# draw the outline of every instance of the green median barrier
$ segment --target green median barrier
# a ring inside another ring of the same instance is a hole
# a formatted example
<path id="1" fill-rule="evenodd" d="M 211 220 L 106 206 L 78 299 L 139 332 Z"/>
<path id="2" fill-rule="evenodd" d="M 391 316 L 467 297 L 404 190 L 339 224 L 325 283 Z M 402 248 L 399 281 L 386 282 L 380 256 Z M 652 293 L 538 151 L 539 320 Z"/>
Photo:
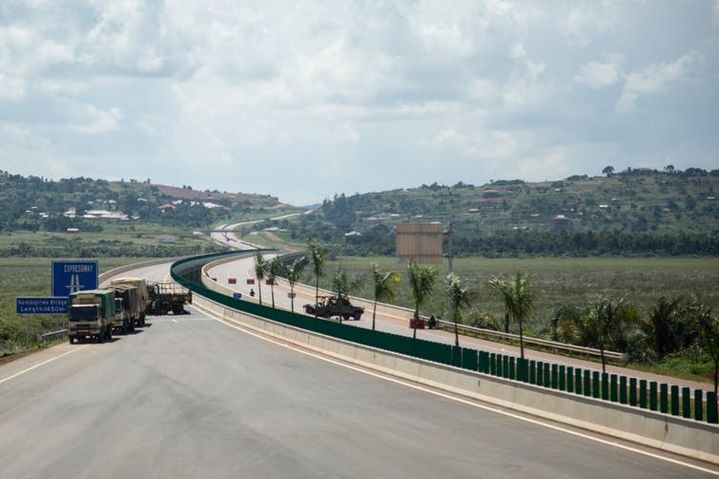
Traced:
<path id="1" fill-rule="evenodd" d="M 682 387 L 682 417 L 687 418 L 691 418 L 691 396 L 690 398 L 691 391 L 689 387 Z"/>
<path id="2" fill-rule="evenodd" d="M 637 387 L 637 378 L 629 378 L 629 405 L 634 406 L 638 406 Z"/>
<path id="3" fill-rule="evenodd" d="M 542 386 L 544 385 L 544 362 L 542 361 L 537 361 L 537 385 Z"/>
<path id="4" fill-rule="evenodd" d="M 573 393 L 580 395 L 582 394 L 582 370 L 578 367 L 574 372 L 574 376 L 573 380 L 574 384 L 573 389 L 574 389 Z"/>
<path id="5" fill-rule="evenodd" d="M 554 389 L 558 389 L 558 365 L 556 364 L 552 364 L 551 367 L 551 388 Z"/>
<path id="6" fill-rule="evenodd" d="M 678 416 L 680 412 L 679 403 L 680 398 L 679 395 L 679 386 L 673 384 L 670 388 L 670 404 L 671 408 L 670 411 L 673 416 Z"/>
<path id="7" fill-rule="evenodd" d="M 658 399 L 657 382 L 651 381 L 649 384 L 649 406 L 650 410 L 654 411 L 658 411 Z"/>
<path id="8" fill-rule="evenodd" d="M 530 360 L 529 363 L 529 380 L 530 384 L 536 385 L 537 383 L 537 362 L 534 360 Z"/>
<path id="9" fill-rule="evenodd" d="M 497 376 L 500 377 L 504 377 L 504 355 L 498 353 L 497 358 Z"/>
<path id="10" fill-rule="evenodd" d="M 660 413 L 668 413 L 668 385 L 665 383 L 660 383 Z"/>
<path id="11" fill-rule="evenodd" d="M 505 378 L 509 378 L 509 356 L 505 355 L 503 355 L 502 360 L 502 377 Z"/>
<path id="12" fill-rule="evenodd" d="M 574 393 L 574 384 L 575 386 L 574 379 L 574 368 L 571 366 L 567 366 L 566 373 L 566 391 L 572 393 Z"/>
<path id="13" fill-rule="evenodd" d="M 551 387 L 551 383 L 550 364 L 548 363 L 543 363 L 543 386 L 548 388 Z"/>
<path id="14" fill-rule="evenodd" d="M 488 361 L 487 354 L 484 350 L 479 352 L 478 361 L 478 368 L 480 372 L 484 373 L 488 372 Z"/>
<path id="15" fill-rule="evenodd" d="M 622 375 L 619 379 L 619 402 L 622 404 L 627 404 L 628 400 L 627 395 L 627 377 Z"/>
<path id="16" fill-rule="evenodd" d="M 609 400 L 609 377 L 607 373 L 603 372 L 601 374 L 601 398 L 604 400 Z"/>
<path id="17" fill-rule="evenodd" d="M 611 374 L 610 377 L 609 390 L 610 401 L 614 402 L 618 402 L 619 398 L 618 397 L 618 378 L 617 374 Z"/>
<path id="18" fill-rule="evenodd" d="M 453 346 L 452 345 L 451 354 L 451 365 L 457 367 L 461 367 L 461 363 L 462 359 L 461 354 L 461 348 Z"/>
<path id="19" fill-rule="evenodd" d="M 566 367 L 563 365 L 559 366 L 558 386 L 560 391 L 566 391 Z"/>
<path id="20" fill-rule="evenodd" d="M 641 379 L 639 382 L 639 404 L 640 408 L 646 409 L 648 407 L 647 384 L 647 380 Z"/>
<path id="21" fill-rule="evenodd" d="M 719 423 L 719 417 L 717 407 L 717 394 L 713 392 L 707 392 L 706 395 L 707 422 L 713 424 Z"/>
<path id="22" fill-rule="evenodd" d="M 512 356 L 513 357 L 509 357 L 508 372 L 508 378 L 512 380 L 516 380 L 516 358 Z"/>
<path id="23" fill-rule="evenodd" d="M 498 375 L 497 374 L 497 369 L 496 365 L 497 361 L 496 353 L 490 353 L 490 374 L 494 376 Z"/>
<path id="24" fill-rule="evenodd" d="M 697 421 L 703 421 L 704 417 L 703 390 L 699 389 L 695 389 L 694 394 L 694 419 Z"/>
<path id="25" fill-rule="evenodd" d="M 525 359 L 519 361 L 521 361 L 521 379 L 524 383 L 529 382 L 529 360 Z"/>
<path id="26" fill-rule="evenodd" d="M 592 374 L 592 397 L 596 398 L 600 398 L 600 373 L 597 371 L 593 371 Z"/>
<path id="27" fill-rule="evenodd" d="M 592 388 L 591 390 L 591 378 L 592 372 L 589 370 L 585 369 L 583 373 L 583 395 L 587 397 L 591 395 Z"/>
<path id="28" fill-rule="evenodd" d="M 462 368 L 473 371 L 478 371 L 478 353 L 476 350 L 467 348 L 462 348 Z"/>

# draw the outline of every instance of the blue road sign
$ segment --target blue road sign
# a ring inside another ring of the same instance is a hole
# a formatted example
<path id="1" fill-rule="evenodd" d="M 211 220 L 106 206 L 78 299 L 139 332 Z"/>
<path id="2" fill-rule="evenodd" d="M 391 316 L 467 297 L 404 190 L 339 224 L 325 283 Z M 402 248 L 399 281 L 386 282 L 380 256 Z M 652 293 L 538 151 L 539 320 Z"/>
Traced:
<path id="1" fill-rule="evenodd" d="M 69 299 L 66 295 L 62 297 L 20 297 L 16 298 L 16 314 L 67 314 Z"/>
<path id="2" fill-rule="evenodd" d="M 52 260 L 52 295 L 56 297 L 65 297 L 76 291 L 97 289 L 98 285 L 98 263 L 96 260 L 88 261 L 76 261 Z"/>

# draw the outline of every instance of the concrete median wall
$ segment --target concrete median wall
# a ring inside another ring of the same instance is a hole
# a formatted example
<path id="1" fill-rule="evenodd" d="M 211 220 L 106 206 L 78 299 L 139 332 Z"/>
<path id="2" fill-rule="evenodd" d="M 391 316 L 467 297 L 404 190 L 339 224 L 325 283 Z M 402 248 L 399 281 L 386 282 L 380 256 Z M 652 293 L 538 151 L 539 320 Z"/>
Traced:
<path id="1" fill-rule="evenodd" d="M 226 307 L 198 295 L 195 300 L 195 305 L 224 319 L 268 336 L 292 343 L 306 349 L 393 376 L 491 404 L 678 454 L 713 463 L 719 464 L 719 427 L 600 400 L 592 399 L 436 363 L 345 341 L 283 324 Z M 206 288 L 223 293 L 224 287 L 207 278 L 203 278 Z"/>

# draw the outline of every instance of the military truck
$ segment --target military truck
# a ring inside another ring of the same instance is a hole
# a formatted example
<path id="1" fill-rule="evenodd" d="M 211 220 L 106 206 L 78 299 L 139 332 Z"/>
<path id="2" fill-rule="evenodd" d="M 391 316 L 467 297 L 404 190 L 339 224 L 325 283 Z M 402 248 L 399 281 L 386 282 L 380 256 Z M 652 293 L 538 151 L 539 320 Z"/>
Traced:
<path id="1" fill-rule="evenodd" d="M 115 291 L 108 289 L 99 289 L 72 293 L 69 297 L 68 328 L 68 335 L 70 344 L 88 338 L 94 338 L 99 342 L 109 341 L 112 336 L 112 321 L 115 314 Z"/>
<path id="2" fill-rule="evenodd" d="M 349 301 L 349 299 L 343 296 L 336 297 L 319 296 L 317 306 L 310 304 L 306 304 L 303 306 L 307 314 L 314 315 L 324 318 L 330 318 L 335 316 L 340 317 L 345 320 L 352 318 L 356 320 L 360 319 L 364 311 L 364 307 L 353 306 Z"/>
<path id="3" fill-rule="evenodd" d="M 141 278 L 131 277 L 112 278 L 109 283 L 110 287 L 119 291 L 123 291 L 129 288 L 135 288 L 137 296 L 137 304 L 133 303 L 129 307 L 132 312 L 130 315 L 133 319 L 133 330 L 135 326 L 144 327 L 147 308 L 150 305 L 148 287 L 145 280 Z M 128 300 L 124 298 L 125 307 L 128 308 Z"/>
<path id="4" fill-rule="evenodd" d="M 140 300 L 141 294 L 137 287 L 127 283 L 122 284 L 115 284 L 110 287 L 115 291 L 115 300 L 120 302 L 120 314 L 113 321 L 113 328 L 127 334 L 134 331 L 136 324 L 144 324 L 142 317 L 146 311 Z"/>
<path id="5" fill-rule="evenodd" d="M 192 296 L 191 291 L 173 282 L 150 282 L 147 287 L 149 295 L 149 301 L 146 313 L 154 315 L 165 315 L 172 311 L 174 315 L 185 314 L 190 314 L 185 310 L 184 305 L 192 303 Z"/>

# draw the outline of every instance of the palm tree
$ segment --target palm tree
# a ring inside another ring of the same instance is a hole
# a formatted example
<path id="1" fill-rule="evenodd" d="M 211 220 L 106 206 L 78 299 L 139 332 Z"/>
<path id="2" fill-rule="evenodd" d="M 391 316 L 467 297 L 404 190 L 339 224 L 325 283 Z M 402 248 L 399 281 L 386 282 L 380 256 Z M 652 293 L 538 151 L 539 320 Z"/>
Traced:
<path id="1" fill-rule="evenodd" d="M 265 278 L 269 268 L 269 264 L 264 258 L 261 252 L 257 251 L 255 259 L 255 275 L 257 279 L 258 283 L 259 303 L 262 306 L 262 292 L 261 288 L 262 282 Z"/>
<path id="2" fill-rule="evenodd" d="M 347 300 L 350 293 L 361 285 L 363 281 L 362 276 L 354 275 L 350 278 L 346 272 L 338 267 L 337 271 L 332 278 L 332 285 L 337 297 L 338 302 L 343 299 Z M 343 316 L 340 314 L 340 325 L 342 322 Z"/>
<path id="3" fill-rule="evenodd" d="M 308 254 L 313 267 L 313 273 L 315 277 L 316 283 L 315 306 L 315 317 L 317 317 L 317 311 L 319 292 L 319 279 L 324 273 L 324 267 L 328 252 L 327 248 L 313 240 L 311 240 L 308 245 Z"/>
<path id="4" fill-rule="evenodd" d="M 292 312 L 294 312 L 294 289 L 295 285 L 301 278 L 304 269 L 307 264 L 307 256 L 301 256 L 303 257 L 294 260 L 290 265 L 286 267 L 285 272 L 284 272 L 287 280 L 290 286 L 291 292 L 290 290 L 291 308 Z"/>
<path id="5" fill-rule="evenodd" d="M 416 338 L 417 323 L 420 319 L 419 314 L 419 308 L 426 302 L 432 291 L 436 278 L 437 272 L 433 267 L 417 264 L 411 260 L 408 266 L 408 271 L 411 295 L 415 304 L 414 319 L 413 338 Z"/>
<path id="6" fill-rule="evenodd" d="M 275 308 L 274 287 L 277 276 L 282 276 L 285 270 L 284 264 L 279 257 L 280 256 L 276 256 L 269 262 L 267 270 L 269 283 L 270 281 L 271 291 L 272 307 Z"/>
<path id="7" fill-rule="evenodd" d="M 696 319 L 703 348 L 712 360 L 714 367 L 714 393 L 717 395 L 719 387 L 719 318 L 711 313 L 711 309 L 701 306 L 697 311 Z"/>
<path id="8" fill-rule="evenodd" d="M 470 289 L 462 284 L 460 276 L 450 273 L 447 278 L 447 293 L 449 297 L 450 306 L 453 316 L 455 336 L 455 346 L 459 347 L 458 332 L 458 328 L 457 324 L 462 311 L 462 310 L 471 305 L 477 295 L 476 291 Z"/>
<path id="9" fill-rule="evenodd" d="M 514 282 L 509 282 L 496 278 L 490 280 L 488 284 L 499 293 L 503 301 L 507 316 L 508 317 L 518 322 L 519 327 L 520 345 L 520 353 L 521 359 L 524 359 L 523 328 L 524 321 L 529 319 L 532 312 L 535 295 L 528 278 L 517 272 Z"/>
<path id="10" fill-rule="evenodd" d="M 606 175 L 608 177 L 612 176 L 615 170 L 615 169 L 613 166 L 609 165 L 610 166 L 606 166 L 602 171 L 602 173 Z"/>
<path id="11" fill-rule="evenodd" d="M 395 296 L 395 288 L 401 279 L 401 275 L 397 272 L 383 272 L 376 263 L 372 263 L 371 268 L 371 272 L 374 285 L 374 304 L 372 320 L 372 330 L 375 330 L 376 309 L 378 301 L 393 301 Z"/>
<path id="12" fill-rule="evenodd" d="M 599 347 L 603 372 L 606 372 L 605 348 L 612 343 L 612 337 L 618 337 L 624 334 L 623 320 L 625 315 L 623 313 L 625 308 L 623 297 L 614 304 L 607 297 L 601 297 L 591 303 L 586 325 L 588 333 L 593 337 L 595 343 Z"/>

